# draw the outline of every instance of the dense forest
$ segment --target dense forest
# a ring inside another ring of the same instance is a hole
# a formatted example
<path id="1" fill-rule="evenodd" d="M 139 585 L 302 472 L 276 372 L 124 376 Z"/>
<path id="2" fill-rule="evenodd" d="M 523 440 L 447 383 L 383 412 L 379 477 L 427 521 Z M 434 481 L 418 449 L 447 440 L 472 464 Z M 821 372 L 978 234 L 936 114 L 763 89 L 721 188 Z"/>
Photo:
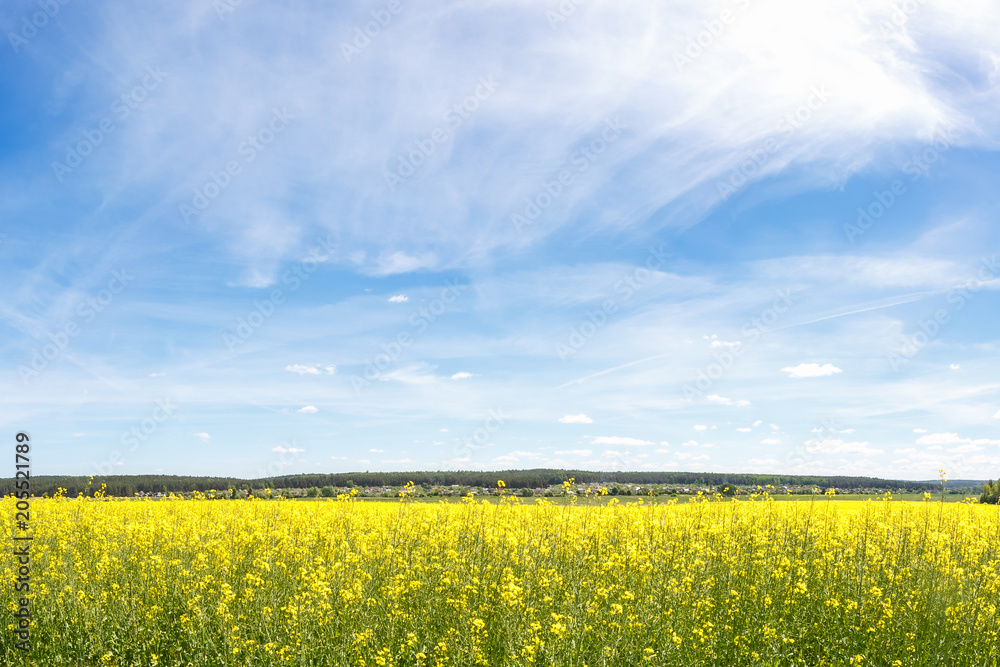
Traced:
<path id="1" fill-rule="evenodd" d="M 501 478 L 509 488 L 545 488 L 560 484 L 571 477 L 581 484 L 647 484 L 710 487 L 726 484 L 745 486 L 814 486 L 824 489 L 832 487 L 840 489 L 884 489 L 918 491 L 940 489 L 940 483 L 891 480 L 866 477 L 773 475 L 674 472 L 598 472 L 577 470 L 534 469 L 499 471 L 378 472 L 292 475 L 254 479 L 152 475 L 94 477 L 92 481 L 82 476 L 33 476 L 31 487 L 34 496 L 50 495 L 63 487 L 65 496 L 75 496 L 82 491 L 88 495 L 105 483 L 107 496 L 132 496 L 137 493 L 182 492 L 235 489 L 279 489 L 321 487 L 400 487 L 411 481 L 415 484 L 429 486 L 494 487 Z M 0 494 L 6 495 L 14 492 L 14 479 L 0 480 Z"/>

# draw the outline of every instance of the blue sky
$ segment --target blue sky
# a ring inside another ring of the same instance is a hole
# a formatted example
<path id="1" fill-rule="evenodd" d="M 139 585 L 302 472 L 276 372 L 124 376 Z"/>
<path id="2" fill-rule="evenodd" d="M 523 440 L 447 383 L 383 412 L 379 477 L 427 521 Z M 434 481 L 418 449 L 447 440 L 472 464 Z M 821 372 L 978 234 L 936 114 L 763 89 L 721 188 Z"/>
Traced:
<path id="1" fill-rule="evenodd" d="M 876 475 L 915 479 L 1000 475 L 1000 264 L 998 109 L 1000 7 L 985 0 L 966 2 L 641 2 L 339 3 L 327 9 L 311 3 L 220 0 L 154 5 L 6 2 L 0 56 L 0 332 L 4 429 L 32 433 L 35 474 L 154 473 L 252 476 L 323 471 L 554 467 Z"/>

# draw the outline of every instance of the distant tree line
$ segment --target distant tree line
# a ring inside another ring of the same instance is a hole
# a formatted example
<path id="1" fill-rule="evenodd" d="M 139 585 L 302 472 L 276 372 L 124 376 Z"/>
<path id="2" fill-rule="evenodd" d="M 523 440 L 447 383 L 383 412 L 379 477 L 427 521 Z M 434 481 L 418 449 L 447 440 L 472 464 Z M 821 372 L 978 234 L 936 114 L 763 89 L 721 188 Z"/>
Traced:
<path id="1" fill-rule="evenodd" d="M 991 480 L 983 485 L 983 491 L 979 502 L 986 504 L 1000 504 L 1000 480 L 995 481 Z"/>
<path id="2" fill-rule="evenodd" d="M 87 476 L 32 476 L 31 481 L 31 490 L 34 495 L 53 495 L 60 488 L 65 489 L 63 493 L 68 497 L 76 497 L 80 492 L 90 495 L 104 484 L 106 485 L 105 494 L 111 496 L 133 496 L 137 493 L 174 493 L 195 491 L 224 490 L 235 488 L 244 489 L 249 484 L 248 480 L 230 478 L 154 475 L 136 475 L 134 476 L 95 476 L 92 481 Z M 6 495 L 14 491 L 14 481 L 10 479 L 0 480 L 0 495 Z"/>
<path id="3" fill-rule="evenodd" d="M 254 479 L 155 475 L 143 475 L 94 477 L 88 488 L 88 476 L 38 476 L 32 478 L 32 492 L 36 495 L 52 495 L 60 488 L 65 489 L 64 495 L 74 497 L 83 491 L 88 495 L 105 483 L 107 496 L 133 496 L 137 493 L 151 494 L 233 489 L 353 487 L 400 487 L 411 481 L 420 486 L 457 486 L 493 488 L 501 478 L 510 489 L 531 489 L 555 486 L 570 478 L 575 478 L 577 484 L 609 485 L 633 485 L 650 484 L 713 488 L 728 484 L 749 487 L 815 486 L 823 490 L 833 487 L 843 489 L 899 489 L 916 492 L 940 488 L 940 483 L 891 480 L 867 477 L 772 475 L 673 472 L 603 472 L 551 469 L 498 471 L 378 472 L 292 475 Z M 11 494 L 15 488 L 14 479 L 0 480 L 0 495 Z"/>

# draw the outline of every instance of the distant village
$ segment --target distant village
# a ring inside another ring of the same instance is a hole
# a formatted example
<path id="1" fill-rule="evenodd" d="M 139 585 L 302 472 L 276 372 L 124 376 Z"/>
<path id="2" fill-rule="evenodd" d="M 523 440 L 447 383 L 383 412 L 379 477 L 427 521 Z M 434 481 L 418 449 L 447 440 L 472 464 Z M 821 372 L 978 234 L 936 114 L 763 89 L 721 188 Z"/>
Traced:
<path id="1" fill-rule="evenodd" d="M 800 485 L 742 487 L 726 484 L 716 486 L 644 485 L 617 484 L 605 485 L 565 483 L 546 487 L 510 489 L 500 485 L 493 487 L 458 485 L 431 485 L 426 483 L 418 485 L 390 486 L 331 486 L 300 488 L 233 488 L 200 492 L 136 492 L 135 497 L 164 498 L 172 495 L 186 498 L 197 497 L 208 499 L 247 499 L 251 497 L 259 499 L 395 499 L 399 498 L 444 499 L 450 498 L 515 496 L 519 498 L 537 498 L 648 497 L 663 499 L 671 497 L 686 496 L 759 497 L 765 494 L 772 496 L 790 496 L 859 495 L 879 496 L 909 493 L 914 491 L 896 487 L 855 487 L 843 488 Z M 972 490 L 949 488 L 947 493 L 960 495 Z"/>

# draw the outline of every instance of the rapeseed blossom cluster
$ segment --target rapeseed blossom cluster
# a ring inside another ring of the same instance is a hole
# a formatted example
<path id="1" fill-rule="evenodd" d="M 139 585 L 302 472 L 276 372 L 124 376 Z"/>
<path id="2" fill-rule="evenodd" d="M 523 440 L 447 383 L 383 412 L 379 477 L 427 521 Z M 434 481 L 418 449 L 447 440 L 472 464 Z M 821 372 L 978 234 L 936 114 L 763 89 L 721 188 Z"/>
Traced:
<path id="1" fill-rule="evenodd" d="M 311 665 L 415 666 L 526 665 L 606 666 L 611 665 L 885 665 L 996 665 L 1000 660 L 997 606 L 1000 594 L 1000 508 L 986 505 L 873 501 L 776 502 L 763 492 L 750 501 L 720 502 L 704 495 L 689 503 L 619 502 L 594 496 L 571 506 L 504 495 L 498 504 L 468 499 L 463 503 L 360 502 L 348 494 L 322 502 L 263 500 L 58 498 L 33 500 L 32 654 L 16 651 L 12 631 L 14 559 L 0 560 L 6 631 L 0 640 L 0 665 L 234 666 Z M 0 525 L 11 535 L 15 501 L 0 499 Z"/>

